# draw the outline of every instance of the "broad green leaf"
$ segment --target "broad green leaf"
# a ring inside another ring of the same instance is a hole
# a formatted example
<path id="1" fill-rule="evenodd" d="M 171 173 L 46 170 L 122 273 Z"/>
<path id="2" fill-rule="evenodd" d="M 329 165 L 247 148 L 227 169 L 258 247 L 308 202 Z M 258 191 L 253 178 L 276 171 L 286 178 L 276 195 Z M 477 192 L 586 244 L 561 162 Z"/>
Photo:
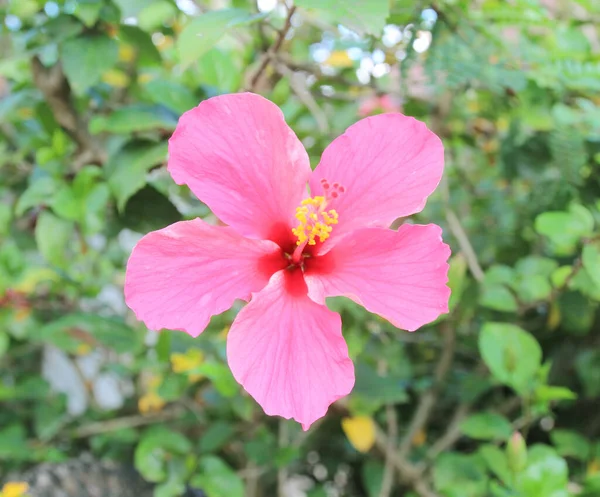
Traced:
<path id="1" fill-rule="evenodd" d="M 219 458 L 214 456 L 203 456 L 199 461 L 198 474 L 192 478 L 191 483 L 192 486 L 203 490 L 207 497 L 244 497 L 244 486 L 242 481 L 238 475 L 233 471 L 229 465 Z"/>
<path id="2" fill-rule="evenodd" d="M 190 22 L 181 33 L 177 41 L 177 47 L 181 63 L 185 68 L 193 62 L 197 60 L 214 46 L 225 34 L 230 28 L 258 21 L 264 18 L 265 14 L 252 14 L 251 12 L 240 9 L 226 9 L 207 12 L 199 16 Z"/>
<path id="3" fill-rule="evenodd" d="M 596 350 L 585 350 L 578 355 L 575 362 L 575 366 L 579 379 L 583 385 L 585 394 L 589 398 L 600 396 L 600 351 Z"/>
<path id="4" fill-rule="evenodd" d="M 511 482 L 511 474 L 506 455 L 498 446 L 489 444 L 490 445 L 482 445 L 478 451 L 488 467 L 502 482 L 507 483 Z"/>
<path id="5" fill-rule="evenodd" d="M 586 462 L 590 454 L 591 448 L 590 442 L 580 434 L 574 431 L 557 429 L 550 432 L 550 437 L 556 449 L 558 454 L 564 457 L 572 457 Z"/>
<path id="6" fill-rule="evenodd" d="M 103 6 L 103 2 L 99 1 L 79 1 L 76 5 L 74 15 L 82 21 L 88 28 L 93 26 L 99 18 L 100 12 Z"/>
<path id="7" fill-rule="evenodd" d="M 108 132 L 122 134 L 160 129 L 168 131 L 174 130 L 177 120 L 168 110 L 159 106 L 136 105 L 119 109 L 106 116 L 98 115 L 90 121 L 90 131 L 95 134 L 103 132 Z"/>
<path id="8" fill-rule="evenodd" d="M 62 61 L 65 73 L 75 93 L 82 94 L 89 88 L 99 82 L 102 74 L 116 64 L 118 57 L 118 45 L 116 41 L 102 34 L 95 35 L 87 34 L 66 40 L 62 46 Z"/>
<path id="9" fill-rule="evenodd" d="M 534 379 L 541 365 L 542 353 L 540 345 L 531 334 L 515 325 L 504 323 L 486 323 L 482 328 L 479 338 L 479 349 L 483 359 L 495 378 L 500 382 L 512 387 L 520 393 L 524 393 L 532 388 Z"/>
<path id="10" fill-rule="evenodd" d="M 154 4 L 156 0 L 114 0 L 115 4 L 120 8 L 123 19 L 124 18 L 135 16 L 143 9 L 150 5 Z"/>
<path id="11" fill-rule="evenodd" d="M 296 0 L 295 4 L 299 7 L 315 10 L 320 13 L 324 13 L 332 22 L 342 24 L 362 35 L 366 34 L 379 35 L 386 23 L 386 20 L 390 12 L 390 0 L 369 0 L 368 2 L 363 0 Z"/>
<path id="12" fill-rule="evenodd" d="M 178 455 L 185 456 L 191 452 L 192 448 L 192 444 L 185 436 L 178 432 L 166 428 L 162 426 L 157 426 L 148 430 L 143 436 L 136 448 L 134 457 L 135 467 L 147 481 L 154 482 L 161 482 L 167 480 L 169 476 L 168 465 L 168 461 L 172 460 L 174 455 Z"/>
<path id="13" fill-rule="evenodd" d="M 590 300 L 579 292 L 573 291 L 569 291 L 560 295 L 558 302 L 559 309 L 561 317 L 561 327 L 565 330 L 578 335 L 584 335 L 589 333 L 592 329 L 598 304 Z"/>
<path id="14" fill-rule="evenodd" d="M 119 318 L 110 318 L 88 313 L 76 313 L 61 317 L 41 327 L 35 339 L 50 343 L 74 352 L 77 346 L 83 342 L 96 341 L 105 346 L 120 353 L 131 353 L 136 351 L 141 344 L 140 336 L 136 333 Z"/>
<path id="15" fill-rule="evenodd" d="M 436 461 L 433 470 L 433 479 L 435 487 L 440 493 L 446 497 L 487 497 L 486 488 L 487 490 L 488 480 L 485 469 L 485 464 L 481 457 L 477 455 L 466 455 L 450 452 L 445 452 Z"/>
<path id="16" fill-rule="evenodd" d="M 169 1 L 165 0 L 156 0 L 143 8 L 137 16 L 138 20 L 138 24 L 144 31 L 152 32 L 152 30 L 159 29 L 164 25 L 165 21 L 172 19 L 177 13 L 177 9 L 175 5 Z"/>
<path id="17" fill-rule="evenodd" d="M 102 174 L 101 169 L 93 166 L 87 166 L 79 171 L 71 185 L 65 184 L 52 199 L 51 205 L 55 213 L 66 219 L 79 222 L 86 234 L 96 233 L 102 229 L 106 215 L 106 209 L 110 194 L 107 184 L 100 181 Z"/>
<path id="18" fill-rule="evenodd" d="M 129 143 L 110 157 L 109 162 L 105 167 L 105 171 L 110 189 L 117 200 L 118 210 L 123 211 L 130 197 L 146 185 L 146 174 L 151 168 L 164 161 L 167 155 L 167 144 L 142 141 L 134 141 Z"/>
<path id="19" fill-rule="evenodd" d="M 582 258 L 583 266 L 586 272 L 597 287 L 600 288 L 600 247 L 597 245 L 588 244 L 583 247 Z"/>
<path id="20" fill-rule="evenodd" d="M 554 251 L 557 255 L 570 255 L 574 253 L 577 245 L 583 236 L 590 235 L 593 229 L 594 221 L 590 212 L 583 206 L 576 204 L 572 204 L 567 211 L 557 211 L 541 213 L 535 220 L 535 228 L 538 233 L 549 238 L 552 244 Z"/>
<path id="21" fill-rule="evenodd" d="M 218 451 L 232 438 L 236 431 L 236 427 L 233 423 L 224 421 L 217 421 L 217 422 L 210 424 L 207 429 L 202 435 L 199 442 L 199 450 L 204 453 Z"/>
<path id="22" fill-rule="evenodd" d="M 490 284 L 484 282 L 479 300 L 480 305 L 494 310 L 506 312 L 515 312 L 518 308 L 518 304 L 514 295 L 507 287 L 502 284 Z"/>
<path id="23" fill-rule="evenodd" d="M 482 440 L 505 440 L 512 434 L 512 427 L 509 421 L 504 417 L 498 414 L 492 413 L 478 413 L 470 416 L 461 423 L 460 428 L 464 434 L 471 438 Z"/>
<path id="24" fill-rule="evenodd" d="M 119 31 L 119 37 L 123 42 L 132 46 L 137 51 L 137 63 L 140 67 L 160 65 L 162 61 L 160 53 L 152 41 L 150 34 L 135 26 L 121 25 Z"/>
<path id="25" fill-rule="evenodd" d="M 568 481 L 568 468 L 565 460 L 558 455 L 552 448 L 542 445 L 535 445 L 528 451 L 528 463 L 526 469 L 521 473 L 520 477 L 517 481 L 517 490 L 528 497 L 569 497 L 570 494 L 567 489 Z"/>
<path id="26" fill-rule="evenodd" d="M 60 267 L 64 267 L 67 262 L 67 249 L 70 240 L 74 232 L 74 226 L 72 222 L 61 219 L 48 211 L 44 211 L 39 216 L 37 220 L 35 232 L 35 237 L 39 251 L 44 258 L 53 265 Z"/>
<path id="27" fill-rule="evenodd" d="M 382 463 L 372 458 L 368 458 L 362 466 L 361 471 L 363 483 L 367 491 L 369 497 L 379 497 L 380 495 L 384 472 L 384 467 Z"/>
<path id="28" fill-rule="evenodd" d="M 178 113 L 181 114 L 193 108 L 198 105 L 199 99 L 186 87 L 182 84 L 162 79 L 154 79 L 144 85 L 145 92 L 152 101 L 157 104 L 161 104 Z"/>
<path id="29" fill-rule="evenodd" d="M 20 196 L 15 208 L 15 216 L 22 216 L 28 209 L 42 205 L 46 205 L 52 197 L 58 190 L 61 184 L 49 176 L 43 176 L 30 183 L 26 190 Z"/>

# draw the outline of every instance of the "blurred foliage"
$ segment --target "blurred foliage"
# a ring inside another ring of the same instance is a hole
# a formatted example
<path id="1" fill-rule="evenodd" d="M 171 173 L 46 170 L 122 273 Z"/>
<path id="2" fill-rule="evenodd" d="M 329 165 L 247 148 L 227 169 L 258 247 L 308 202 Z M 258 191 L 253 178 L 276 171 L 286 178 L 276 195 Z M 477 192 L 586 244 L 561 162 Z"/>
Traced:
<path id="1" fill-rule="evenodd" d="M 4 0 L 0 12 L 0 475 L 38 463 L 63 461 L 84 451 L 133 464 L 145 479 L 156 484 L 155 497 L 177 497 L 190 488 L 211 497 L 289 495 L 294 484 L 311 496 L 555 497 L 600 495 L 600 4 L 592 0 L 441 0 L 429 3 L 418 0 L 297 0 L 290 26 L 285 26 L 290 6 L 274 0 Z M 343 314 L 344 332 L 358 373 L 355 391 L 306 434 L 294 423 L 267 417 L 234 381 L 225 361 L 225 336 L 238 307 L 215 318 L 199 340 L 180 333 L 149 333 L 123 305 L 124 263 L 140 235 L 181 219 L 213 216 L 186 188 L 175 185 L 166 172 L 167 141 L 181 113 L 210 96 L 247 89 L 259 92 L 278 104 L 307 149 L 314 167 L 325 146 L 348 126 L 369 113 L 398 110 L 425 121 L 445 142 L 447 167 L 442 185 L 415 221 L 440 223 L 454 254 L 450 265 L 451 313 L 413 334 L 400 331 L 342 298 L 328 303 Z"/>

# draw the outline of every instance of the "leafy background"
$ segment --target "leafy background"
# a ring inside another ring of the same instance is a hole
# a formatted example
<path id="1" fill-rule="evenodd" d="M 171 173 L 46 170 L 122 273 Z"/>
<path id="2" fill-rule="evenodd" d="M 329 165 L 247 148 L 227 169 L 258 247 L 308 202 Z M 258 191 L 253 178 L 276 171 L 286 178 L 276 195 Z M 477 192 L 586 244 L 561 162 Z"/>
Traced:
<path id="1" fill-rule="evenodd" d="M 600 495 L 600 79 L 600 4 L 592 0 L 343 0 L 296 0 L 294 6 L 273 0 L 4 0 L 0 8 L 0 479 L 44 462 L 58 464 L 86 453 L 136 467 L 158 497 L 189 495 L 216 497 L 266 496 L 555 497 Z M 425 121 L 445 142 L 447 167 L 444 182 L 415 221 L 440 223 L 451 249 L 451 313 L 413 334 L 400 331 L 343 299 L 328 304 L 342 313 L 346 338 L 357 369 L 356 389 L 306 434 L 295 423 L 267 417 L 233 380 L 225 361 L 225 336 L 238 307 L 215 318 L 199 340 L 180 333 L 150 333 L 125 307 L 122 294 L 124 267 L 130 250 L 142 234 L 181 219 L 213 216 L 186 188 L 176 186 L 166 172 L 167 141 L 181 113 L 213 95 L 245 90 L 259 92 L 277 103 L 308 150 L 314 167 L 324 147 L 348 126 L 369 113 L 396 109 Z M 6 486 L 4 497 L 22 492 Z"/>

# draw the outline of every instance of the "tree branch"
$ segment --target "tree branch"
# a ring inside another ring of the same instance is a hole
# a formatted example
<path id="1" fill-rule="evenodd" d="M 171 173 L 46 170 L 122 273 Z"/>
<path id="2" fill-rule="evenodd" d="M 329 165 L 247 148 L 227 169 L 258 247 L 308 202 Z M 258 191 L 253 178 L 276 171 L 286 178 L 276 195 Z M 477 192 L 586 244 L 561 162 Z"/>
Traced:
<path id="1" fill-rule="evenodd" d="M 278 31 L 277 37 L 273 45 L 262 57 L 259 65 L 255 72 L 250 76 L 247 91 L 255 91 L 270 61 L 281 48 L 284 40 L 291 27 L 291 19 L 296 9 L 295 5 L 289 8 L 283 28 Z"/>
<path id="2" fill-rule="evenodd" d="M 38 57 L 34 57 L 31 62 L 34 83 L 42 93 L 52 112 L 55 119 L 62 129 L 69 134 L 79 147 L 79 154 L 74 161 L 75 168 L 79 168 L 87 164 L 103 164 L 107 158 L 107 154 L 88 131 L 87 122 L 79 116 L 75 109 L 72 99 L 71 89 L 59 63 L 48 68 L 43 65 Z"/>
<path id="3" fill-rule="evenodd" d="M 446 321 L 442 323 L 441 329 L 444 339 L 444 345 L 437 364 L 434 374 L 434 382 L 430 389 L 425 392 L 422 396 L 408 428 L 400 444 L 399 451 L 399 456 L 405 459 L 409 452 L 415 435 L 426 426 L 438 396 L 440 387 L 446 376 L 452 364 L 456 343 L 455 330 L 450 322 Z"/>
<path id="4" fill-rule="evenodd" d="M 396 412 L 394 406 L 388 404 L 386 408 L 387 434 L 387 446 L 384 471 L 379 497 L 390 497 L 392 494 L 395 472 L 395 467 L 392 459 L 396 449 L 397 430 L 398 425 Z"/>

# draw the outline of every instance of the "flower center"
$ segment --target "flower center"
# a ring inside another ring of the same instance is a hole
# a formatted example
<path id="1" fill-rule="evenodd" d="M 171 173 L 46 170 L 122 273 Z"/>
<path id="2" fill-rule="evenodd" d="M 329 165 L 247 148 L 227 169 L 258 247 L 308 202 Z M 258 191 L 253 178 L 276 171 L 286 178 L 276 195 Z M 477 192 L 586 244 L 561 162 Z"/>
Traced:
<path id="1" fill-rule="evenodd" d="M 338 212 L 334 209 L 327 209 L 328 205 L 341 194 L 345 192 L 345 188 L 337 183 L 331 185 L 323 178 L 321 182 L 325 195 L 311 197 L 302 201 L 300 206 L 296 210 L 295 216 L 299 223 L 296 228 L 292 228 L 292 232 L 297 238 L 297 246 L 315 245 L 317 241 L 323 242 L 328 239 L 333 228 L 332 225 L 338 224 Z"/>

